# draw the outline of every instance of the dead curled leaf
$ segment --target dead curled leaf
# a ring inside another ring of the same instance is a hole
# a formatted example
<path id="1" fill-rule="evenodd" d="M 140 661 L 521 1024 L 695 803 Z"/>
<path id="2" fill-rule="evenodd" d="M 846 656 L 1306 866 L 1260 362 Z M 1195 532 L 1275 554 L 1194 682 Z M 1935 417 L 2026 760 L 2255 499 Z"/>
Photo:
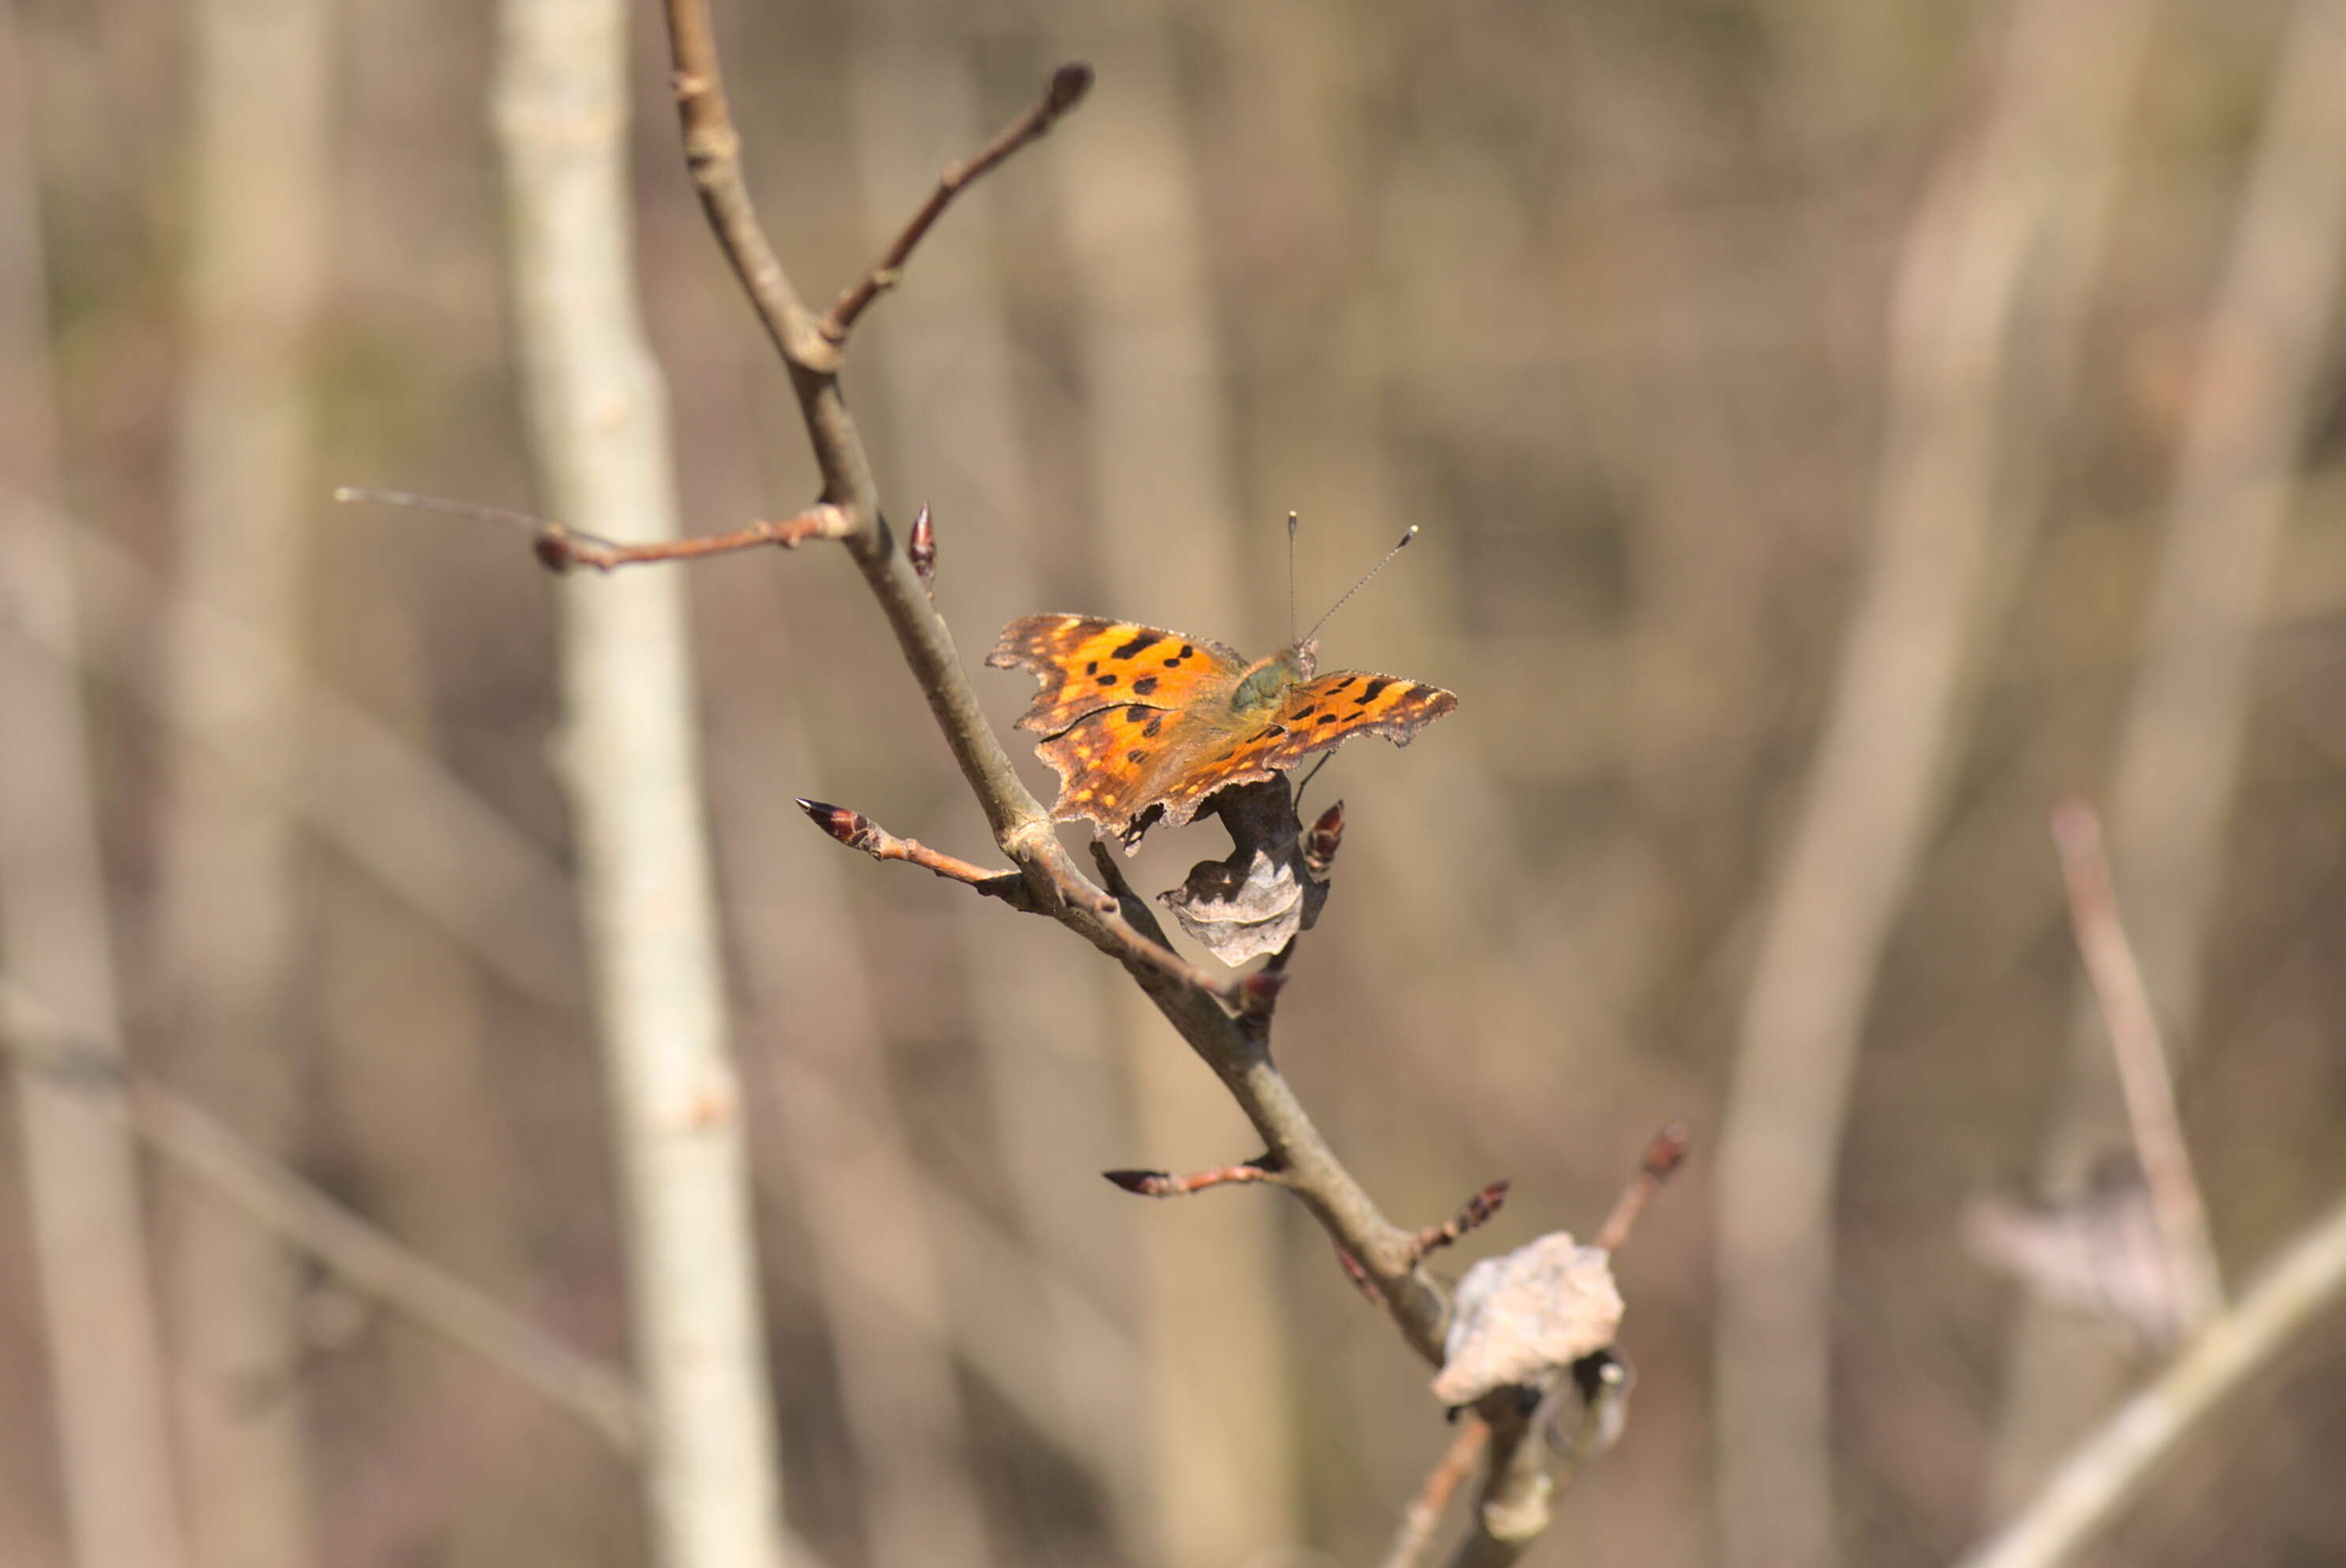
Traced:
<path id="1" fill-rule="evenodd" d="M 1235 966 L 1257 955 L 1277 952 L 1311 922 L 1326 895 L 1326 885 L 1297 875 L 1294 864 L 1254 847 L 1242 865 L 1235 854 L 1230 860 L 1198 863 L 1180 888 L 1159 894 L 1184 931 L 1205 945 L 1221 962 Z"/>
<path id="2" fill-rule="evenodd" d="M 1467 1405 L 1501 1387 L 1534 1381 L 1552 1369 L 1566 1367 L 1612 1343 L 1625 1310 L 1605 1249 L 1577 1245 L 1568 1233 L 1557 1232 L 1538 1238 L 1519 1249 L 1474 1265 L 1457 1286 L 1443 1368 L 1433 1382 L 1433 1392 L 1447 1405 Z"/>
<path id="3" fill-rule="evenodd" d="M 1306 871 L 1292 798 L 1284 779 L 1223 790 L 1210 803 L 1232 835 L 1234 850 L 1224 860 L 1198 862 L 1180 887 L 1159 894 L 1185 932 L 1205 945 L 1219 962 L 1235 966 L 1259 955 L 1274 952 L 1315 923 L 1327 894 L 1327 881 Z"/>

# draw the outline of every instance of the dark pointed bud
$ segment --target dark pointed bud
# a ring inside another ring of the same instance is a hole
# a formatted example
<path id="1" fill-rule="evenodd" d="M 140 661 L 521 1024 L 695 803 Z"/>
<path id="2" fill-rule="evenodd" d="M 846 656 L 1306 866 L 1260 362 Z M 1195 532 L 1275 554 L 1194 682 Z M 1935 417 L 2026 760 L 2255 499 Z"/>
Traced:
<path id="1" fill-rule="evenodd" d="M 1275 1005 L 1277 998 L 1287 983 L 1288 973 L 1281 969 L 1264 968 L 1248 976 L 1239 985 L 1239 1012 L 1241 1016 L 1254 1018 L 1268 1017 Z"/>
<path id="2" fill-rule="evenodd" d="M 1657 1181 L 1666 1180 L 1676 1172 L 1687 1156 L 1690 1142 L 1690 1131 L 1683 1119 L 1674 1119 L 1655 1135 L 1647 1147 L 1643 1159 L 1643 1167 L 1646 1173 Z"/>
<path id="3" fill-rule="evenodd" d="M 1511 1181 L 1504 1178 L 1488 1185 L 1469 1200 L 1462 1214 L 1463 1229 L 1471 1230 L 1487 1223 L 1502 1207 L 1511 1187 Z"/>
<path id="4" fill-rule="evenodd" d="M 569 541 L 560 530 L 550 529 L 537 533 L 532 543 L 533 552 L 542 565 L 549 571 L 557 574 L 566 573 L 575 563 L 575 554 Z"/>
<path id="5" fill-rule="evenodd" d="M 936 560 L 936 546 L 931 510 L 923 505 L 919 512 L 913 528 L 907 549 L 908 557 L 917 575 L 924 584 L 933 580 Z"/>
<path id="6" fill-rule="evenodd" d="M 864 848 L 876 825 L 860 813 L 841 807 L 799 798 L 796 802 L 820 829 L 842 843 L 859 848 Z"/>
<path id="7" fill-rule="evenodd" d="M 1125 1191 L 1141 1196 L 1157 1196 L 1163 1184 L 1168 1179 L 1167 1173 L 1131 1169 L 1117 1169 L 1101 1173 L 1105 1179 Z"/>
<path id="8" fill-rule="evenodd" d="M 1087 62 L 1072 61 L 1060 65 L 1053 74 L 1047 97 L 1050 112 L 1055 117 L 1065 114 L 1077 105 L 1088 92 L 1094 82 L 1094 69 Z"/>
<path id="9" fill-rule="evenodd" d="M 1303 856 L 1307 868 L 1316 875 L 1326 875 L 1340 848 L 1344 828 L 1344 803 L 1340 799 L 1324 810 L 1306 832 L 1303 840 Z"/>

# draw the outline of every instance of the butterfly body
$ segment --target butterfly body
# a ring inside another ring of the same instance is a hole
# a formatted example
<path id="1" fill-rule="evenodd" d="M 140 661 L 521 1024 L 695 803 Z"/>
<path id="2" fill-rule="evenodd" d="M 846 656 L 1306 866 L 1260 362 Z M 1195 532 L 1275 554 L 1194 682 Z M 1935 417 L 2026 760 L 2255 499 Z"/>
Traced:
<path id="1" fill-rule="evenodd" d="M 1135 624 L 1047 614 L 1010 622 L 986 663 L 996 667 L 1026 667 L 1041 687 L 1019 727 L 1039 733 L 1038 752 L 1060 775 L 1061 789 L 1052 814 L 1060 820 L 1087 820 L 1131 846 L 1151 824 L 1185 824 L 1209 797 L 1228 786 L 1262 780 L 1361 733 L 1380 733 L 1400 745 L 1455 706 L 1455 696 L 1440 688 L 1355 670 L 1317 676 L 1315 643 L 1308 638 L 1252 664 L 1224 645 Z"/>

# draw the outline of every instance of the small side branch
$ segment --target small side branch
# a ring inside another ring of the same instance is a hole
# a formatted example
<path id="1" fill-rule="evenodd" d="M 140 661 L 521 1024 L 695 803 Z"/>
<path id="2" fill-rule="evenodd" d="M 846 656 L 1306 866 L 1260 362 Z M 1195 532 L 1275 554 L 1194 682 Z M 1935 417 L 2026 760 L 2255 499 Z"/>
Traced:
<path id="1" fill-rule="evenodd" d="M 1673 1119 L 1656 1134 L 1644 1150 L 1638 1172 L 1626 1187 L 1595 1238 L 1593 1244 L 1607 1251 L 1617 1251 L 1627 1238 L 1650 1198 L 1681 1167 L 1688 1150 L 1691 1134 L 1683 1119 Z"/>
<path id="2" fill-rule="evenodd" d="M 559 573 L 581 565 L 606 572 L 621 565 L 693 559 L 769 545 L 792 549 L 811 539 L 844 539 L 852 524 L 840 508 L 822 504 L 785 520 L 761 520 L 728 534 L 625 544 L 525 513 L 405 492 L 341 486 L 332 493 L 335 501 L 420 508 L 522 530 L 532 537 L 534 553 L 547 569 Z"/>
<path id="3" fill-rule="evenodd" d="M 2098 814 L 2084 800 L 2070 800 L 2054 812 L 2052 830 L 2066 884 L 2076 938 L 2106 1026 L 2137 1149 L 2172 1273 L 2181 1320 L 2188 1331 L 2203 1325 L 2223 1307 L 2221 1284 L 2205 1211 L 2177 1111 L 2168 1064 L 2152 1003 L 2118 911 Z"/>
<path id="4" fill-rule="evenodd" d="M 866 274 L 841 295 L 816 330 L 836 351 L 864 311 L 881 295 L 898 285 L 910 254 L 958 194 L 1033 141 L 1046 134 L 1055 123 L 1080 103 L 1093 84 L 1093 68 L 1082 62 L 1068 62 L 1056 67 L 1042 98 L 976 156 L 945 170 L 933 192 Z"/>
<path id="5" fill-rule="evenodd" d="M 900 860 L 919 866 L 943 878 L 964 883 L 1021 909 L 1031 907 L 1024 881 L 1016 871 L 992 871 L 921 844 L 917 840 L 896 837 L 862 814 L 845 808 L 801 798 L 795 802 L 821 830 L 842 844 L 863 851 L 879 860 Z"/>
<path id="6" fill-rule="evenodd" d="M 1161 1198 L 1184 1196 L 1219 1186 L 1266 1183 L 1280 1186 L 1290 1186 L 1286 1173 L 1272 1156 L 1266 1155 L 1244 1163 L 1179 1175 L 1158 1171 L 1123 1169 L 1103 1172 L 1103 1177 L 1120 1188 L 1138 1196 Z"/>

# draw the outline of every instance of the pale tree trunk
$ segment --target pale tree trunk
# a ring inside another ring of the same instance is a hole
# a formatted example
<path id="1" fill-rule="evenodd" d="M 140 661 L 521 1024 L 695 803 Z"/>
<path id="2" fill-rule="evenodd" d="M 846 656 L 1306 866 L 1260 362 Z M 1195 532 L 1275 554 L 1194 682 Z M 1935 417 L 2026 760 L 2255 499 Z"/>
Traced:
<path id="1" fill-rule="evenodd" d="M 1221 412 L 1223 384 L 1199 236 L 1203 221 L 1170 65 L 1171 39 L 1164 23 L 1120 17 L 1094 28 L 1063 15 L 1049 42 L 1055 57 L 1090 58 L 1112 86 L 1088 110 L 1083 133 L 1047 145 L 1070 225 L 1084 378 L 1083 444 L 1095 484 L 1103 604 L 1082 608 L 1120 617 L 1172 619 L 1182 632 L 1249 645 L 1274 640 L 1249 636 L 1233 530 L 1237 504 Z M 1282 1315 L 1265 1305 L 1281 1300 L 1277 1212 L 1270 1206 L 1177 1206 L 1144 1212 L 1141 1270 L 1156 1562 L 1180 1568 L 1226 1564 L 1295 1541 L 1300 1532 Z M 1137 1126 L 1137 1164 L 1173 1166 L 1247 1157 L 1255 1140 L 1210 1073 L 1169 1039 L 1159 1014 L 1139 993 L 1125 991 L 1106 1037 L 1111 1048 L 1130 1053 Z"/>
<path id="2" fill-rule="evenodd" d="M 0 406 L 9 416 L 0 433 L 0 972 L 55 1012 L 90 1050 L 118 1053 L 120 1034 L 113 958 L 76 658 L 81 639 L 65 521 L 56 514 L 56 437 L 31 141 L 32 107 L 11 6 L 0 8 Z M 14 1085 L 68 1538 L 78 1568 L 180 1568 L 185 1553 L 136 1156 L 126 1130 L 89 1090 L 19 1065 Z M 23 1410 L 18 1426 L 29 1433 L 36 1418 Z"/>
<path id="3" fill-rule="evenodd" d="M 771 1568 L 781 1562 L 780 1492 L 755 1257 L 740 1095 L 726 1030 L 699 763 L 683 573 L 646 569 L 608 577 L 582 574 L 561 584 L 562 779 L 575 814 L 585 928 L 606 1059 L 626 1225 L 635 1352 L 651 1423 L 646 1480 L 656 1561 L 666 1568 Z M 610 538 L 642 540 L 674 536 L 678 520 L 664 389 L 643 337 L 634 276 L 627 178 L 627 7 L 616 0 L 504 0 L 495 115 L 508 184 L 512 275 L 525 402 L 546 503 L 566 524 Z"/>
<path id="4" fill-rule="evenodd" d="M 2193 1044 L 2206 932 L 2216 912 L 2251 697 L 2251 665 L 2284 529 L 2297 497 L 2297 456 L 2333 328 L 2346 219 L 2346 4 L 2304 0 L 2279 37 L 2270 105 L 2204 331 L 2136 683 L 2122 726 L 2108 789 L 2109 851 L 2146 981 L 2178 1053 Z M 2014 1333 L 1994 1491 L 2007 1508 L 2033 1493 L 2051 1465 L 2117 1395 L 2132 1369 L 2124 1347 L 2103 1329 L 2032 1304 Z M 2082 983 L 2070 1062 L 2071 1095 L 2047 1141 L 2045 1177 L 2055 1187 L 2076 1181 L 2096 1156 L 2127 1139 L 2106 1033 Z"/>
<path id="5" fill-rule="evenodd" d="M 1883 457 L 1868 556 L 1801 811 L 1773 892 L 1745 1006 L 1719 1148 L 1718 1541 L 1729 1568 L 1835 1560 L 1830 1431 L 1833 1226 L 1837 1175 L 1862 1033 L 1875 972 L 1936 811 L 1943 773 L 1961 739 L 1966 651 L 2000 614 L 2003 582 L 2042 498 L 2012 483 L 2044 474 L 2005 427 L 2015 323 L 2041 280 L 2029 270 L 2066 216 L 2106 205 L 2112 148 L 2140 49 L 2143 8 L 2134 0 L 2025 0 L 2014 9 L 1985 120 L 1944 162 L 1912 219 L 1892 302 Z"/>
<path id="6" fill-rule="evenodd" d="M 296 948 L 293 876 L 296 839 L 280 789 L 249 789 L 216 759 L 224 754 L 274 782 L 296 772 L 299 736 L 283 684 L 215 636 L 207 606 L 229 609 L 288 667 L 301 638 L 305 523 L 318 503 L 307 469 L 310 339 L 323 283 L 328 183 L 329 33 L 323 0 L 203 0 L 190 9 L 189 355 L 176 428 L 177 587 L 165 628 L 172 706 L 199 744 L 174 748 L 167 784 L 156 953 L 162 984 L 149 1022 L 174 1072 L 260 1150 L 283 1160 L 296 1145 L 301 1058 L 282 1023 Z M 171 1290 L 194 1554 L 208 1568 L 302 1562 L 311 1552 L 303 1400 L 297 1380 L 299 1266 L 280 1242 L 209 1199 L 189 1194 L 176 1207 Z"/>

